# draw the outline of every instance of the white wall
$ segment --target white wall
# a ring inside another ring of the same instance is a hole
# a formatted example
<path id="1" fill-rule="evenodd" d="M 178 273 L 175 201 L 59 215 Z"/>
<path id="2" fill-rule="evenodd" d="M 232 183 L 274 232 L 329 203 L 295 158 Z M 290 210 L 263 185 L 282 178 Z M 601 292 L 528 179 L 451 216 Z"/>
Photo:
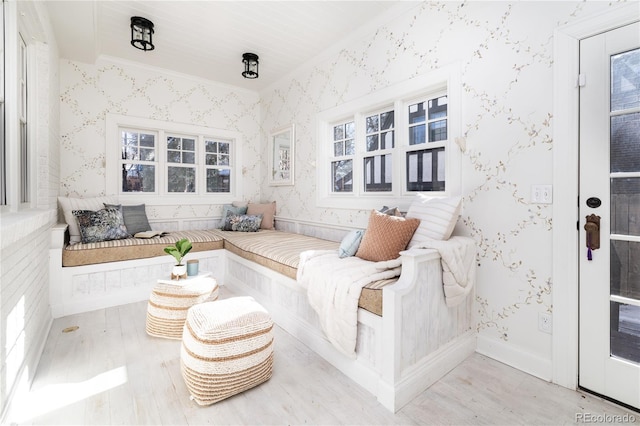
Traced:
<path id="1" fill-rule="evenodd" d="M 462 154 L 462 184 L 465 208 L 457 231 L 475 238 L 478 248 L 478 272 L 476 304 L 480 351 L 545 379 L 551 379 L 551 335 L 538 331 L 538 313 L 552 313 L 552 205 L 529 203 L 531 184 L 552 184 L 553 30 L 559 26 L 613 6 L 603 2 L 556 1 L 552 2 L 427 2 L 370 32 L 362 38 L 337 47 L 332 54 L 318 55 L 324 59 L 304 66 L 261 94 L 264 133 L 292 122 L 296 125 L 296 174 L 294 187 L 271 187 L 263 183 L 262 198 L 277 200 L 280 215 L 326 223 L 366 225 L 367 210 L 329 209 L 316 207 L 316 158 L 317 140 L 314 122 L 317 113 L 455 62 L 462 69 L 462 126 L 466 149 Z M 267 158 L 265 144 L 262 158 Z"/>
<path id="2" fill-rule="evenodd" d="M 34 180 L 32 199 L 32 208 L 25 206 L 16 212 L 3 211 L 0 217 L 0 389 L 0 413 L 4 410 L 9 399 L 19 386 L 27 384 L 33 377 L 52 319 L 49 303 L 49 276 L 48 265 L 50 226 L 56 222 L 56 198 L 59 186 L 59 160 L 58 137 L 59 122 L 58 59 L 57 47 L 48 23 L 48 16 L 42 5 L 34 5 L 20 2 L 19 13 L 4 18 L 25 20 L 28 27 L 37 30 L 37 37 L 28 39 L 34 63 L 29 89 L 35 95 L 36 107 L 29 119 L 35 125 L 32 129 Z M 6 140 L 9 145 L 18 146 L 18 140 Z"/>

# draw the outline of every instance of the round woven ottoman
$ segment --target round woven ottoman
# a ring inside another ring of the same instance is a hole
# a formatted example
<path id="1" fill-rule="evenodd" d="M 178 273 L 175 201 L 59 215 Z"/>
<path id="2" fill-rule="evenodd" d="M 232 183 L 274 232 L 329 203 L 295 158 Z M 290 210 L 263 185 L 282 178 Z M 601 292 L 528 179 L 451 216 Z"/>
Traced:
<path id="1" fill-rule="evenodd" d="M 228 299 L 196 305 L 189 310 L 184 328 L 181 352 L 181 371 L 192 399 L 199 405 L 209 405 L 261 384 L 271 377 L 273 361 L 273 322 L 268 312 L 251 297 L 234 297 Z"/>
<path id="2" fill-rule="evenodd" d="M 181 339 L 188 309 L 194 305 L 200 303 L 217 300 L 218 296 L 218 285 L 215 279 L 208 275 L 200 277 L 195 277 L 179 281 L 159 280 L 151 293 L 148 305 L 146 321 L 146 333 L 152 336 L 173 339 Z"/>

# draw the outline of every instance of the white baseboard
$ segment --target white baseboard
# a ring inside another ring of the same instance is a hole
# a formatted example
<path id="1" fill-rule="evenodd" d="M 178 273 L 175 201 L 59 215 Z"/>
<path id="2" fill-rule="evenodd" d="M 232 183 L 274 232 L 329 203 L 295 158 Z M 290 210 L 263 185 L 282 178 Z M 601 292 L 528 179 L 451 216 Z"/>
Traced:
<path id="1" fill-rule="evenodd" d="M 551 359 L 532 354 L 529 351 L 507 343 L 497 339 L 493 339 L 482 335 L 478 335 L 477 342 L 477 352 L 546 381 L 551 381 L 553 372 L 552 363 Z"/>

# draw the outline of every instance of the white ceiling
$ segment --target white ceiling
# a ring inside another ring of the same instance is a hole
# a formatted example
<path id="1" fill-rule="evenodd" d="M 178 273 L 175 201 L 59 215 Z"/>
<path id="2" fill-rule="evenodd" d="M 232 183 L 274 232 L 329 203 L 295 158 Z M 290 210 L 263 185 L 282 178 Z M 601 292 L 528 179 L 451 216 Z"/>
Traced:
<path id="1" fill-rule="evenodd" d="M 50 15 L 60 54 L 64 58 L 92 64 L 101 55 L 145 64 L 249 89 L 259 91 L 313 58 L 360 32 L 388 21 L 414 5 L 413 1 L 186 1 L 128 1 L 94 0 L 72 1 L 47 0 L 46 4 Z M 154 22 L 153 51 L 141 51 L 130 45 L 130 20 L 131 16 L 141 16 Z M 259 79 L 249 80 L 240 76 L 244 66 L 241 61 L 244 51 L 259 54 Z"/>

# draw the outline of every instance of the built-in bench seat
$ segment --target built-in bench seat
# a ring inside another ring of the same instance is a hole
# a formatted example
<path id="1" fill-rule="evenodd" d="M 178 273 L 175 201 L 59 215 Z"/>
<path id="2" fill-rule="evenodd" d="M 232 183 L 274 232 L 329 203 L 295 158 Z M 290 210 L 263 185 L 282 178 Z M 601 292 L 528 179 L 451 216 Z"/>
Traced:
<path id="1" fill-rule="evenodd" d="M 147 299 L 158 278 L 168 277 L 175 260 L 163 252 L 164 248 L 183 236 L 194 241 L 195 253 L 187 258 L 200 260 L 200 270 L 209 272 L 232 293 L 252 296 L 270 312 L 278 325 L 304 343 L 349 377 L 376 396 L 379 402 L 392 411 L 396 411 L 475 350 L 475 333 L 473 329 L 473 292 L 454 308 L 445 304 L 441 258 L 435 249 L 414 249 L 400 252 L 401 274 L 397 279 L 375 283 L 374 287 L 362 291 L 357 312 L 357 342 L 354 359 L 346 356 L 332 345 L 323 333 L 318 316 L 309 303 L 307 288 L 296 280 L 300 252 L 307 250 L 337 250 L 340 240 L 349 230 L 345 228 L 331 228 L 325 225 L 281 220 L 280 230 L 251 233 L 227 232 L 214 229 L 207 231 L 172 231 L 168 237 L 151 240 L 127 240 L 107 244 L 99 243 L 68 246 L 67 224 L 52 227 L 50 262 L 50 297 L 52 314 L 55 318 Z M 307 235 L 331 237 L 331 241 Z M 199 240 L 206 234 L 208 241 Z"/>
<path id="2" fill-rule="evenodd" d="M 71 245 L 66 245 L 62 253 L 62 266 L 67 267 L 87 265 L 157 257 L 166 255 L 163 249 L 183 238 L 188 238 L 193 244 L 192 252 L 223 249 L 224 245 L 223 238 L 217 230 L 193 230 L 191 231 L 177 231 L 158 238 L 131 238 L 91 243 L 79 243 Z"/>

